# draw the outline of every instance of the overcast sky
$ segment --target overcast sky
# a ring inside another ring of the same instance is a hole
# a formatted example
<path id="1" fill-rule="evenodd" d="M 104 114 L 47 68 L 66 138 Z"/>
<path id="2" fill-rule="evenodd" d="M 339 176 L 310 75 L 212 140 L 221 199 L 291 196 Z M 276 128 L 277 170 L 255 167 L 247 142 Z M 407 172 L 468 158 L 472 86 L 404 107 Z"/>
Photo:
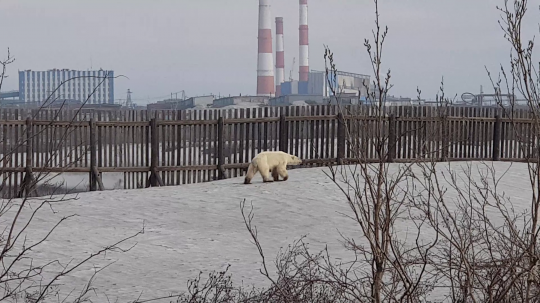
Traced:
<path id="1" fill-rule="evenodd" d="M 129 87 L 133 92 L 133 98 L 139 103 L 160 100 L 175 92 L 185 90 L 188 96 L 207 94 L 254 94 L 256 89 L 258 0 L 4 0 L 0 0 L 0 55 L 9 47 L 17 60 L 10 68 L 4 90 L 18 89 L 17 70 L 44 70 L 53 68 L 86 69 L 111 69 L 130 78 L 115 80 L 115 99 L 125 98 L 125 92 Z M 491 91 L 484 65 L 497 72 L 500 63 L 508 62 L 509 47 L 497 22 L 501 16 L 495 8 L 505 0 L 381 0 L 381 21 L 390 27 L 383 60 L 384 68 L 392 68 L 393 95 L 415 97 L 417 85 L 423 92 L 423 98 L 433 99 L 444 75 L 447 94 L 478 93 L 482 83 L 486 92 Z M 372 40 L 371 31 L 374 27 L 374 6 L 372 0 L 309 0 L 310 69 L 323 70 L 324 43 L 334 51 L 338 70 L 373 75 L 363 44 L 364 38 Z M 298 62 L 298 0 L 272 0 L 272 20 L 277 16 L 284 17 L 286 78 L 288 78 L 293 58 Z M 537 26 L 539 1 L 529 1 L 529 19 L 525 29 L 528 37 L 538 33 Z M 293 77 L 298 78 L 297 64 Z"/>

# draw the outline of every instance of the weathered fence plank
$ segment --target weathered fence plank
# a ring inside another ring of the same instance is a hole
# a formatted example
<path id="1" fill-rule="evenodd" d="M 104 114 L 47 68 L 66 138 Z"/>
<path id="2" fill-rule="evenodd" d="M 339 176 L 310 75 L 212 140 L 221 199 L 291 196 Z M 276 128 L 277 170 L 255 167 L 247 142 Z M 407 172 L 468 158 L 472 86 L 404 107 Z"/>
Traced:
<path id="1" fill-rule="evenodd" d="M 499 161 L 500 159 L 500 155 L 501 135 L 501 129 L 502 121 L 499 115 L 496 116 L 496 121 L 494 126 L 493 137 L 493 149 L 492 153 L 493 161 Z"/>

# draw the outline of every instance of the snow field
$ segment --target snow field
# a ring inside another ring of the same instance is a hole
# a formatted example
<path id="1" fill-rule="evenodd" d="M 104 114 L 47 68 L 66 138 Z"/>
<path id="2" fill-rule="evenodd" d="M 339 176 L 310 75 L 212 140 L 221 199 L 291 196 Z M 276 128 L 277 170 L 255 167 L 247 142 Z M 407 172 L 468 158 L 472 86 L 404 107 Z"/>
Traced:
<path id="1" fill-rule="evenodd" d="M 254 223 L 257 227 L 261 243 L 268 261 L 272 263 L 280 247 L 285 247 L 305 234 L 313 253 L 328 245 L 331 257 L 343 261 L 352 260 L 355 256 L 343 247 L 340 232 L 345 236 L 354 238 L 359 244 L 365 244 L 358 226 L 342 214 L 350 214 L 350 210 L 342 193 L 324 173 L 328 168 L 291 169 L 289 181 L 284 182 L 262 183 L 258 174 L 251 185 L 242 185 L 242 177 L 213 182 L 157 188 L 84 193 L 78 195 L 78 200 L 53 205 L 55 214 L 48 208 L 41 211 L 28 231 L 30 241 L 34 240 L 64 216 L 78 214 L 57 229 L 51 238 L 32 254 L 35 265 L 59 258 L 63 262 L 86 256 L 91 252 L 136 232 L 145 224 L 145 233 L 123 246 L 137 245 L 127 253 L 111 253 L 96 259 L 62 281 L 62 293 L 66 294 L 74 288 L 81 287 L 92 274 L 92 266 L 102 267 L 111 262 L 116 262 L 100 273 L 95 283 L 102 300 L 104 291 L 113 301 L 117 298 L 122 301 L 133 300 L 142 292 L 142 298 L 152 298 L 183 290 L 188 278 L 193 278 L 201 271 L 222 270 L 226 264 L 231 264 L 230 272 L 235 283 L 254 284 L 261 287 L 268 283 L 259 273 L 260 259 L 242 220 L 239 204 L 245 198 L 248 206 L 253 203 L 255 215 Z M 526 164 L 493 162 L 499 176 L 507 170 L 499 186 L 511 197 L 517 212 L 527 207 L 531 191 L 527 181 Z M 395 223 L 399 238 L 414 241 L 417 230 L 405 213 Z M 466 163 L 455 162 L 450 165 L 458 174 Z M 434 234 L 427 229 L 420 238 L 428 241 Z M 446 198 L 451 199 L 457 195 L 450 187 Z M 444 172 L 449 166 L 446 162 L 437 167 Z M 401 164 L 391 164 L 391 169 L 394 173 Z M 27 211 L 22 218 L 29 218 Z"/>

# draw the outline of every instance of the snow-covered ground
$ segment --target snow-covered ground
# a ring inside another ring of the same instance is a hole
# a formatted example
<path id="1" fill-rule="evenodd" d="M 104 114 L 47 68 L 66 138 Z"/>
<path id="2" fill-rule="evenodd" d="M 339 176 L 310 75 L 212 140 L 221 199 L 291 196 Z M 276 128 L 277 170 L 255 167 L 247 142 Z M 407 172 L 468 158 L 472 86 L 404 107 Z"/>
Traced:
<path id="1" fill-rule="evenodd" d="M 173 145 L 160 144 L 159 151 L 160 165 L 167 166 L 216 165 L 214 142 L 206 143 L 196 143 L 191 146 L 185 146 L 189 143 L 182 143 L 180 148 Z M 104 155 L 104 166 L 109 167 L 134 167 L 149 166 L 149 158 L 146 157 L 147 147 L 140 144 L 121 144 L 117 145 L 104 145 L 102 149 L 98 151 L 98 155 Z M 34 166 L 40 167 L 44 166 L 61 167 L 85 167 L 89 166 L 90 152 L 84 147 L 73 147 L 60 152 L 48 153 L 33 153 Z M 268 140 L 265 144 L 262 140 L 260 148 L 258 139 L 251 142 L 236 142 L 230 140 L 225 142 L 224 155 L 226 164 L 246 163 L 258 153 L 259 149 L 279 150 L 279 143 L 275 140 Z M 89 185 L 89 174 L 82 172 L 73 173 L 49 173 L 46 177 L 40 178 L 38 183 L 40 192 L 49 192 L 41 186 L 45 185 L 56 191 L 58 186 L 62 187 L 62 192 L 75 192 L 88 191 Z M 304 158 L 327 158 L 334 157 L 337 153 L 337 140 L 333 139 L 333 145 L 329 140 L 317 139 L 319 140 L 303 139 L 287 144 L 290 152 Z M 123 189 L 126 183 L 131 188 L 130 177 L 126 178 L 123 173 L 117 173 L 108 172 L 102 174 L 102 179 L 105 189 Z M 26 152 L 10 155 L 7 167 L 24 167 L 26 160 Z M 314 144 L 319 145 L 315 154 L 312 149 Z M 143 180 L 146 175 L 140 174 L 139 179 Z M 242 146 L 242 155 L 239 151 Z M 193 179 L 185 177 L 188 181 Z M 0 160 L 3 156 L 0 152 Z M 39 175 L 44 176 L 45 172 Z M 327 149 L 330 154 L 326 154 Z M 180 158 L 180 163 L 176 161 Z M 1 161 L 0 166 L 4 166 Z"/>
<path id="2" fill-rule="evenodd" d="M 56 259 L 66 262 L 73 258 L 82 258 L 104 246 L 136 232 L 145 226 L 145 232 L 123 247 L 138 243 L 128 253 L 111 253 L 93 260 L 92 264 L 101 267 L 111 262 L 116 262 L 100 273 L 94 284 L 99 294 L 105 292 L 113 302 L 117 297 L 123 302 L 137 297 L 142 293 L 142 298 L 157 297 L 185 289 L 187 279 L 196 277 L 199 271 L 206 272 L 223 269 L 226 264 L 232 264 L 230 271 L 234 282 L 264 286 L 268 283 L 259 273 L 260 259 L 243 222 L 239 205 L 244 198 L 248 204 L 253 203 L 255 214 L 254 222 L 257 227 L 261 243 L 269 262 L 273 261 L 280 247 L 284 247 L 305 234 L 314 252 L 328 245 L 332 257 L 350 261 L 354 256 L 342 247 L 340 232 L 361 242 L 360 228 L 342 214 L 351 213 L 342 193 L 324 173 L 329 168 L 309 168 L 289 171 L 290 179 L 285 182 L 262 183 L 259 174 L 250 186 L 242 184 L 244 178 L 236 178 L 219 181 L 170 187 L 85 193 L 79 194 L 77 200 L 53 205 L 54 211 L 48 208 L 42 210 L 28 230 L 31 238 L 41 235 L 63 217 L 72 214 L 79 214 L 63 224 L 39 249 L 32 253 L 35 264 Z M 517 209 L 527 206 L 529 191 L 526 164 L 495 162 L 494 167 L 501 173 L 508 170 L 500 185 L 514 201 Z M 62 280 L 63 293 L 84 284 L 93 272 L 90 265 Z M 406 220 L 398 220 L 399 230 L 406 236 L 411 223 Z M 456 162 L 451 164 L 457 170 L 466 163 Z M 441 164 L 440 169 L 445 170 L 448 164 Z"/>

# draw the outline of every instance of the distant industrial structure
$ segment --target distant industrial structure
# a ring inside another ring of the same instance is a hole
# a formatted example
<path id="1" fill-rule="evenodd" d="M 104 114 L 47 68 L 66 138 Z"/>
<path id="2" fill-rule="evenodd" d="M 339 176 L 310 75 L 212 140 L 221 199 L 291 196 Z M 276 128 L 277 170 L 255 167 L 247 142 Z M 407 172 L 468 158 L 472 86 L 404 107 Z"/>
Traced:
<path id="1" fill-rule="evenodd" d="M 367 89 L 371 78 L 366 75 L 343 72 L 337 72 L 336 76 L 330 75 L 326 76 L 325 72 L 309 70 L 309 36 L 308 13 L 308 0 L 299 0 L 299 45 L 298 80 L 294 80 L 292 76 L 295 60 L 290 68 L 291 72 L 288 81 L 285 80 L 285 73 L 284 22 L 283 17 L 275 17 L 276 31 L 275 56 L 276 60 L 275 69 L 275 90 L 270 88 L 269 80 L 274 79 L 274 70 L 270 68 L 273 61 L 272 50 L 272 37 L 269 19 L 271 14 L 269 0 L 259 0 L 258 49 L 257 76 L 257 96 L 279 97 L 290 95 L 300 95 L 305 96 L 312 95 L 326 98 L 333 94 L 330 85 L 336 93 L 356 94 L 360 98 L 367 95 Z M 283 101 L 290 98 L 282 98 Z"/>
<path id="2" fill-rule="evenodd" d="M 132 102 L 132 98 L 131 97 L 132 92 L 129 88 L 127 91 L 127 95 L 125 104 L 124 106 L 129 109 L 134 109 L 136 106 L 136 104 Z"/>
<path id="3" fill-rule="evenodd" d="M 7 100 L 14 103 L 19 102 L 19 92 L 18 90 L 14 90 L 12 91 L 0 92 L 0 100 Z M 6 103 L 8 103 L 7 101 Z"/>
<path id="4" fill-rule="evenodd" d="M 19 71 L 19 98 L 21 102 L 30 103 L 40 103 L 49 100 L 61 100 L 85 102 L 88 98 L 87 104 L 114 104 L 114 72 L 105 70 L 83 71 L 64 69 L 52 69 L 45 71 L 33 71 L 31 70 Z"/>
<path id="5" fill-rule="evenodd" d="M 296 94 L 303 95 L 319 95 L 325 97 L 330 97 L 334 91 L 336 95 L 343 94 L 355 94 L 358 96 L 367 96 L 368 90 L 370 83 L 370 76 L 368 75 L 337 71 L 335 76 L 332 74 L 326 75 L 326 72 L 313 70 L 308 73 L 308 79 L 306 82 L 293 80 L 282 83 L 280 95 L 292 95 Z"/>
<path id="6" fill-rule="evenodd" d="M 309 74 L 309 46 L 308 23 L 308 0 L 300 0 L 299 3 L 300 4 L 299 11 L 299 18 L 300 22 L 299 29 L 299 82 L 307 82 Z"/>
<path id="7" fill-rule="evenodd" d="M 270 106 L 280 106 L 301 105 L 324 104 L 325 98 L 321 95 L 315 95 L 293 94 L 285 95 L 269 99 L 268 104 Z"/>
<path id="8" fill-rule="evenodd" d="M 259 0 L 259 13 L 258 36 L 258 52 L 257 75 L 257 95 L 269 95 L 267 96 L 275 95 L 274 78 L 274 72 L 273 57 L 272 44 L 271 21 L 270 0 Z"/>
<path id="9" fill-rule="evenodd" d="M 266 96 L 234 96 L 230 97 L 225 97 L 213 100 L 213 108 L 220 108 L 228 106 L 241 106 L 245 107 L 249 105 L 256 106 L 267 105 L 270 97 Z"/>
<path id="10" fill-rule="evenodd" d="M 517 105 L 526 105 L 526 100 L 518 100 L 514 94 L 509 93 L 505 94 L 501 92 L 500 88 L 496 88 L 493 94 L 485 94 L 481 85 L 479 94 L 473 94 L 468 92 L 461 94 L 461 101 L 454 102 L 457 104 L 471 105 L 482 106 L 491 106 L 500 104 L 504 106 Z"/>
<path id="11" fill-rule="evenodd" d="M 272 48 L 272 39 L 270 19 L 271 17 L 270 0 L 259 0 L 258 44 L 257 79 L 257 95 L 262 96 L 278 96 L 282 95 L 281 86 L 285 81 L 284 76 L 284 44 L 283 17 L 276 17 L 276 59 L 275 86 L 270 87 L 270 83 L 274 83 L 274 72 Z M 299 82 L 301 87 L 307 87 L 309 72 L 309 44 L 308 21 L 308 5 L 307 0 L 299 0 Z"/>
<path id="12" fill-rule="evenodd" d="M 212 106 L 214 101 L 214 95 L 208 95 L 206 96 L 200 96 L 192 97 L 185 99 L 168 99 L 147 105 L 147 109 L 152 110 L 184 110 L 193 108 L 197 109 L 202 109 L 207 108 Z"/>
<path id="13" fill-rule="evenodd" d="M 285 65 L 284 52 L 284 44 L 283 17 L 276 17 L 276 65 L 276 86 L 275 95 L 278 96 L 281 94 L 281 85 L 285 80 L 285 73 L 284 69 Z"/>
<path id="14" fill-rule="evenodd" d="M 351 94 L 345 94 L 338 97 L 336 96 L 330 97 L 319 95 L 303 95 L 298 94 L 294 95 L 285 95 L 269 99 L 268 104 L 270 106 L 290 106 L 321 105 L 326 104 L 355 105 L 362 101 L 357 95 Z"/>
<path id="15" fill-rule="evenodd" d="M 26 70 L 18 72 L 18 90 L 4 92 L 0 92 L 0 105 L 2 106 L 31 108 L 43 106 L 46 100 L 45 106 L 53 108 L 58 107 L 76 107 L 85 104 L 85 107 L 93 106 L 110 107 L 116 107 L 114 100 L 114 71 L 110 70 L 89 70 L 85 71 L 65 69 L 52 69 L 45 71 L 40 71 Z"/>

